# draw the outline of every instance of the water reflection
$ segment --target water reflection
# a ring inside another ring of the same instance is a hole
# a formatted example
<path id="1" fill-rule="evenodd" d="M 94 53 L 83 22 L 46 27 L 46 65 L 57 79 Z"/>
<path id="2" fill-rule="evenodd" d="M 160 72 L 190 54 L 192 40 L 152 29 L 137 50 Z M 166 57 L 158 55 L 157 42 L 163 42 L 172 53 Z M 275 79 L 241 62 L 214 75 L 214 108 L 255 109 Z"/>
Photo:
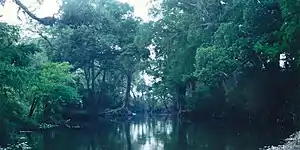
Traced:
<path id="1" fill-rule="evenodd" d="M 289 135 L 292 131 L 267 128 L 263 128 L 259 129 L 255 128 L 239 128 L 239 126 L 232 126 L 228 127 L 221 123 L 200 123 L 196 124 L 183 121 L 176 119 L 164 118 L 140 118 L 125 122 L 112 122 L 100 121 L 91 125 L 88 129 L 76 130 L 57 130 L 40 133 L 25 133 L 21 135 L 29 144 L 35 150 L 164 150 L 203 150 L 201 149 L 210 150 L 255 150 L 266 145 L 279 144 L 280 141 Z"/>
<path id="2" fill-rule="evenodd" d="M 134 147 L 134 149 L 151 150 L 160 150 L 164 149 L 164 141 L 168 139 L 171 139 L 171 133 L 173 130 L 172 124 L 171 120 L 165 120 L 167 119 L 161 120 L 154 120 L 148 119 L 147 121 L 143 122 L 137 122 L 130 124 L 130 132 L 132 144 Z"/>

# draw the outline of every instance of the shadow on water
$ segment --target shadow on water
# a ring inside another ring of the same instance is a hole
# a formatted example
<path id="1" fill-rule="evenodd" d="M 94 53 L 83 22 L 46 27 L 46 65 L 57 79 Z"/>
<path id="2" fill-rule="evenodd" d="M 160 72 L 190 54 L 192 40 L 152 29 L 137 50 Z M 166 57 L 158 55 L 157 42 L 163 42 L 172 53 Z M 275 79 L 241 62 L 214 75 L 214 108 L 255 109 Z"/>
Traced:
<path id="1" fill-rule="evenodd" d="M 250 126 L 246 127 L 227 125 L 220 123 L 213 122 L 193 123 L 177 119 L 164 117 L 158 118 L 134 118 L 130 121 L 122 122 L 117 122 L 99 121 L 92 124 L 88 129 L 72 130 L 55 130 L 40 132 L 23 133 L 19 135 L 24 140 L 35 150 L 159 150 L 163 149 L 170 150 L 199 150 L 203 149 L 208 150 L 256 150 L 267 145 L 273 145 L 280 144 L 281 141 L 294 131 L 280 128 L 259 128 Z"/>

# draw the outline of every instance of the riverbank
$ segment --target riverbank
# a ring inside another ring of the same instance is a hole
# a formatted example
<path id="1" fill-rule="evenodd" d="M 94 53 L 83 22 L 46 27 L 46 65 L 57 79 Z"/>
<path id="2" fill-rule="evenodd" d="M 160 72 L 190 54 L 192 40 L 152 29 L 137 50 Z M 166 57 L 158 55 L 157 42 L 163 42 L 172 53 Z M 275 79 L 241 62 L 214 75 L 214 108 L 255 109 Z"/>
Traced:
<path id="1" fill-rule="evenodd" d="M 285 143 L 282 145 L 277 146 L 273 146 L 267 147 L 261 150 L 300 150 L 300 131 L 299 131 L 295 133 L 289 137 L 290 138 L 285 139 Z"/>

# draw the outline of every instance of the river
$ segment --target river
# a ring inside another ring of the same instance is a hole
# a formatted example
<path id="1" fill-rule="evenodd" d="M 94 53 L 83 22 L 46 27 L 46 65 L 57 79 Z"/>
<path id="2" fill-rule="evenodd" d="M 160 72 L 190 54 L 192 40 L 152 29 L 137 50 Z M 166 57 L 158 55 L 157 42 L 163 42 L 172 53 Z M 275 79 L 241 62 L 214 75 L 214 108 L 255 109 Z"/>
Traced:
<path id="1" fill-rule="evenodd" d="M 114 121 L 98 121 L 86 129 L 74 129 L 70 130 L 62 129 L 51 130 L 40 132 L 23 132 L 17 134 L 19 142 L 25 142 L 32 150 L 164 150 L 234 150 L 257 150 L 267 145 L 278 145 L 293 132 L 291 129 L 287 129 L 270 126 L 266 127 L 242 126 L 237 123 L 234 125 L 226 125 L 223 123 L 210 121 L 206 122 L 194 123 L 189 121 L 185 121 L 168 117 L 156 117 L 154 118 L 133 118 L 129 121 L 124 121 L 120 122 Z"/>

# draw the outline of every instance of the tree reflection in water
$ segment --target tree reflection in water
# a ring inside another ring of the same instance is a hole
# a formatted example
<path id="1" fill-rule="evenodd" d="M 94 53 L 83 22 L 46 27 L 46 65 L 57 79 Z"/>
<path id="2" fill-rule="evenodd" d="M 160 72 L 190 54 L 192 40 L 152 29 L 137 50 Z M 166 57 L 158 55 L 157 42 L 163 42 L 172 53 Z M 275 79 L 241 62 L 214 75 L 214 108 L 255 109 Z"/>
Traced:
<path id="1" fill-rule="evenodd" d="M 247 150 L 255 150 L 266 145 L 275 145 L 285 138 L 291 133 L 293 129 L 290 129 L 290 131 L 267 128 L 268 129 L 241 128 L 238 126 L 226 126 L 221 123 L 213 123 L 209 122 L 205 123 L 192 123 L 173 118 L 161 117 L 163 118 L 137 118 L 130 121 L 118 122 L 119 123 L 113 122 L 100 121 L 91 125 L 88 129 L 74 130 L 56 130 L 39 133 L 28 133 L 19 136 L 27 137 L 26 139 L 30 146 L 32 146 L 34 150 L 164 150 L 162 149 L 171 150 L 202 150 L 200 149 L 210 150 L 223 149 L 238 150 L 242 149 Z"/>

